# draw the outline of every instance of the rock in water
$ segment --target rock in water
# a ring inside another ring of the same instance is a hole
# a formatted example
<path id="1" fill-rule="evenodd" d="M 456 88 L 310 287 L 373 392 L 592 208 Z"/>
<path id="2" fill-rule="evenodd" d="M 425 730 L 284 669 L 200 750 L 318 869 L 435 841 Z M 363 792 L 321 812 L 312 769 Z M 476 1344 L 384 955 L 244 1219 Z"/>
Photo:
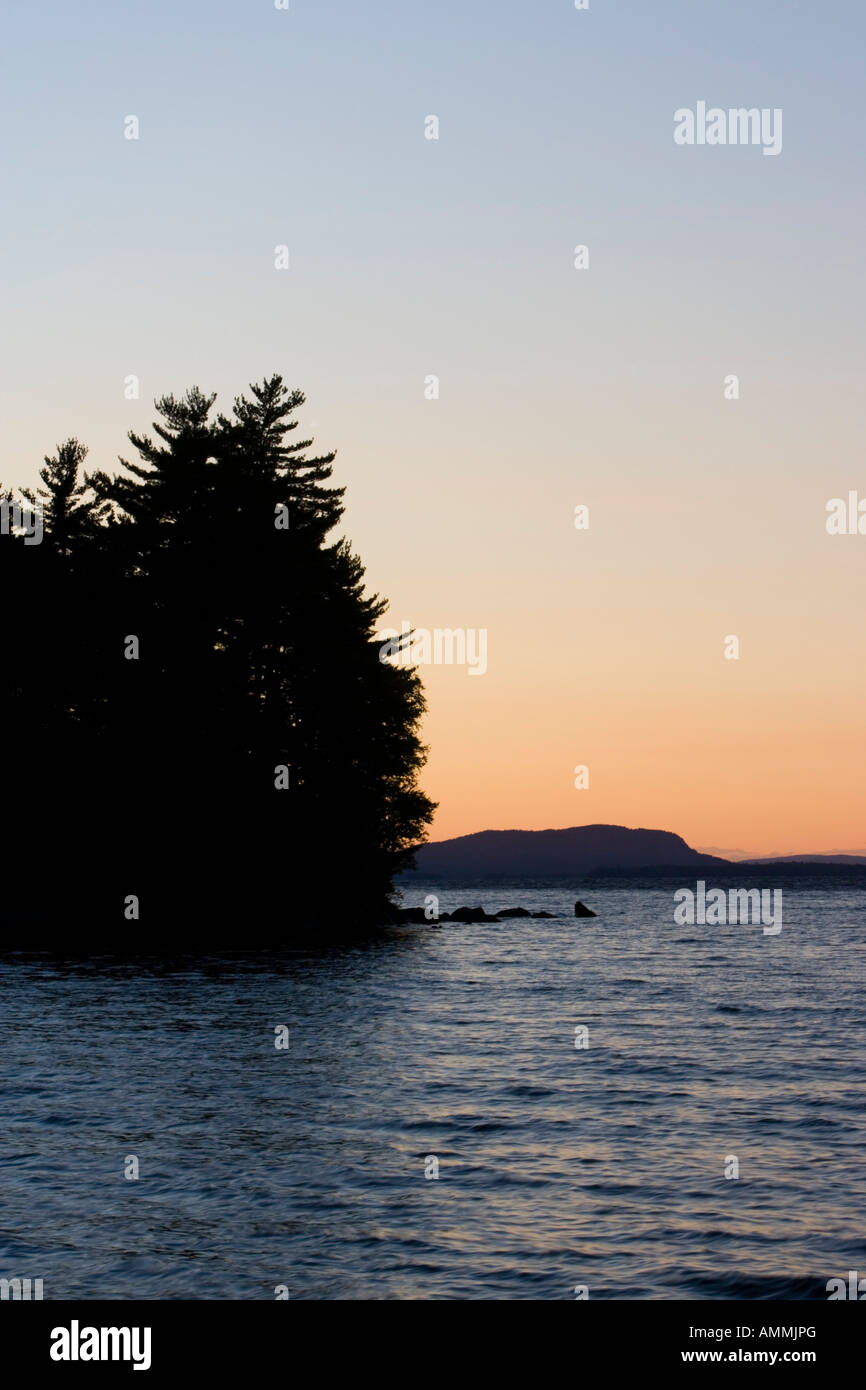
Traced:
<path id="1" fill-rule="evenodd" d="M 461 906 L 450 913 L 450 921 L 467 923 L 478 922 L 494 922 L 499 919 L 495 916 L 489 916 L 481 906 L 474 908 L 466 906 Z"/>
<path id="2" fill-rule="evenodd" d="M 574 913 L 575 917 L 584 918 L 592 918 L 598 915 L 583 904 L 581 901 L 576 901 L 574 909 Z"/>

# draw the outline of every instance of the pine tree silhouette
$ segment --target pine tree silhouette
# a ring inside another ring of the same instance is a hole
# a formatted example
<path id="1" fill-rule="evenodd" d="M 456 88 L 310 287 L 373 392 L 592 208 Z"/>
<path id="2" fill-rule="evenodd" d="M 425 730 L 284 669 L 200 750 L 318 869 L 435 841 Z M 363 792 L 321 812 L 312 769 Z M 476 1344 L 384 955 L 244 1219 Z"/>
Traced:
<path id="1" fill-rule="evenodd" d="M 51 630 L 62 615 L 61 672 L 48 649 L 29 641 L 3 676 L 6 721 L 24 720 L 28 751 L 17 771 L 30 777 L 24 820 L 14 835 L 20 854 L 35 844 L 40 815 L 51 823 L 52 874 L 41 880 L 39 918 L 51 917 L 51 933 L 107 931 L 136 949 L 166 942 L 220 948 L 287 939 L 297 929 L 359 926 L 384 918 L 393 874 L 409 863 L 435 808 L 417 784 L 426 753 L 417 734 L 425 698 L 415 673 L 380 662 L 374 627 L 387 605 L 364 591 L 364 567 L 345 539 L 328 539 L 342 517 L 344 489 L 330 485 L 334 455 L 310 456 L 311 440 L 293 441 L 303 396 L 274 375 L 235 400 L 232 415 L 210 418 L 215 398 L 195 389 L 157 401 L 156 437 L 129 435 L 139 457 L 115 477 L 98 470 L 79 480 L 83 446 L 70 440 L 44 468 L 46 542 L 37 564 L 16 538 L 4 538 L 0 574 L 36 581 L 27 607 L 33 620 L 38 605 Z M 138 916 L 123 917 L 128 896 L 139 898 Z"/>

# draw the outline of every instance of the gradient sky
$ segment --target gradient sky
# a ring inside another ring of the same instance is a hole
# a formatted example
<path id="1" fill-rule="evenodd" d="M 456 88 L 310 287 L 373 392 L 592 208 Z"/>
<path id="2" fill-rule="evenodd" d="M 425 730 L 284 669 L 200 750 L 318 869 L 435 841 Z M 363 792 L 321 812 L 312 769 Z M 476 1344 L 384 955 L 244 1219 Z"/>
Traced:
<path id="1" fill-rule="evenodd" d="M 229 401 L 252 380 L 275 370 L 308 394 L 303 419 L 322 447 L 338 448 L 337 481 L 348 484 L 346 526 L 397 626 L 488 629 L 488 673 L 427 667 L 427 791 L 441 803 L 433 839 L 489 827 L 537 828 L 603 821 L 676 830 L 692 843 L 764 853 L 863 848 L 865 842 L 866 536 L 828 536 L 826 501 L 866 487 L 863 447 L 864 197 L 861 98 L 866 21 L 859 4 L 736 0 L 723 6 L 600 0 L 578 13 L 570 0 L 329 3 L 293 0 L 287 14 L 267 0 L 152 0 L 144 5 L 10 1 L 3 12 L 3 190 L 3 482 L 27 484 L 58 440 L 75 433 L 91 447 L 90 465 L 112 469 L 130 428 L 149 428 L 153 396 L 196 383 Z M 672 113 L 697 104 L 783 108 L 783 152 L 775 159 L 752 147 L 677 147 Z M 141 401 L 124 400 L 124 377 L 140 376 Z M 575 504 L 590 506 L 590 530 L 574 531 Z M 575 244 L 590 246 L 590 270 L 573 269 Z M 274 270 L 275 245 L 289 245 L 291 270 Z M 739 374 L 741 399 L 723 399 L 726 374 Z M 574 790 L 574 765 L 589 765 L 590 790 Z M 739 635 L 740 660 L 724 660 L 724 637 Z M 424 378 L 440 376 L 440 400 L 424 400 Z M 139 116 L 140 140 L 122 138 L 128 114 Z M 423 138 L 427 115 L 439 116 L 440 140 Z"/>

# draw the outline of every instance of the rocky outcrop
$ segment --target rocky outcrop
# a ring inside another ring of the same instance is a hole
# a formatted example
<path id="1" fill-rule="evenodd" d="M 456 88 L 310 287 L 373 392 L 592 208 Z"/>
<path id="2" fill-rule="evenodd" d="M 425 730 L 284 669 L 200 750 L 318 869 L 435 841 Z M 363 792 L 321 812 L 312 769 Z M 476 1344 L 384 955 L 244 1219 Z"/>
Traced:
<path id="1" fill-rule="evenodd" d="M 428 917 L 423 907 L 415 907 L 411 908 L 396 908 L 392 909 L 391 921 L 396 922 L 402 922 L 416 924 L 425 924 L 437 919 L 432 919 Z"/>
<path id="2" fill-rule="evenodd" d="M 450 912 L 441 911 L 433 918 L 424 907 L 401 908 L 394 907 L 388 920 L 393 923 L 407 923 L 432 926 L 444 922 L 473 923 L 482 922 L 495 923 L 503 920 L 516 919 L 552 919 L 557 915 L 546 911 L 531 912 L 523 907 L 516 907 L 498 910 L 495 914 L 488 914 L 483 907 L 462 906 Z M 581 903 L 576 903 L 575 908 L 575 916 L 594 917 L 597 915 Z"/>

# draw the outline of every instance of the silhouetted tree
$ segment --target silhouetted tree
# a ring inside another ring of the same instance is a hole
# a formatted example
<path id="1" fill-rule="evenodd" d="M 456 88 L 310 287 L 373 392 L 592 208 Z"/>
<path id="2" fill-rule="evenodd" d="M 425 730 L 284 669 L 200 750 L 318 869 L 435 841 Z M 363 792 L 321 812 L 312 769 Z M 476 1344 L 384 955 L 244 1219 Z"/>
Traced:
<path id="1" fill-rule="evenodd" d="M 36 490 L 24 489 L 22 494 L 30 503 L 43 505 L 44 525 L 50 547 L 55 555 L 68 560 L 72 552 L 83 539 L 92 534 L 95 517 L 92 500 L 87 500 L 88 488 L 87 483 L 79 480 L 79 471 L 88 451 L 76 438 L 70 438 L 58 447 L 56 456 L 45 458 L 40 477 L 45 486 Z"/>
<path id="2" fill-rule="evenodd" d="M 434 809 L 416 781 L 426 755 L 417 732 L 425 701 L 415 673 L 380 662 L 374 628 L 386 605 L 364 591 L 364 568 L 345 539 L 328 539 L 342 516 L 343 489 L 330 485 L 334 455 L 309 456 L 310 440 L 293 440 L 303 396 L 274 375 L 235 400 L 232 414 L 211 419 L 214 398 L 196 389 L 158 400 L 154 436 L 129 435 L 139 457 L 115 477 L 99 471 L 78 479 L 85 450 L 70 439 L 41 472 L 49 546 L 38 564 L 38 603 L 48 624 L 63 613 L 62 670 L 30 642 L 3 685 L 6 719 L 23 718 L 50 816 L 59 912 L 116 923 L 118 936 L 145 945 L 166 930 L 184 930 L 197 944 L 242 945 L 252 937 L 281 939 L 297 925 L 367 923 L 384 913 L 393 874 L 408 863 Z M 31 558 L 12 537 L 1 564 L 24 576 Z M 21 849 L 32 835 L 41 797 L 30 797 Z M 131 894 L 140 900 L 140 922 L 123 920 L 123 902 Z"/>

